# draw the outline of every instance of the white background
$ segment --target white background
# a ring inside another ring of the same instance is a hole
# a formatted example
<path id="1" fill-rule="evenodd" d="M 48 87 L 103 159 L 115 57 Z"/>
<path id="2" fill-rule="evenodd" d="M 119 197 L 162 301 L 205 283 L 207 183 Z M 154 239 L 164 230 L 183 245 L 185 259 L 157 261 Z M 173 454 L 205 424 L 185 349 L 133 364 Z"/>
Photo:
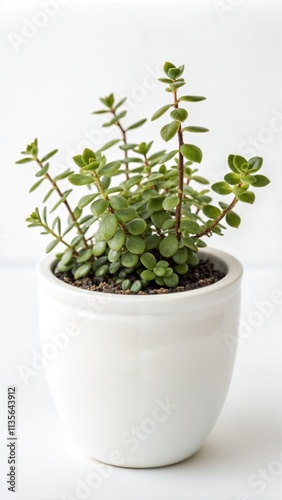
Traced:
<path id="1" fill-rule="evenodd" d="M 20 500 L 62 500 L 66 492 L 75 497 L 75 478 L 85 479 L 94 465 L 71 452 L 42 375 L 26 387 L 18 372 L 18 364 L 29 364 L 32 350 L 38 348 L 34 265 L 48 242 L 34 229 L 26 230 L 25 218 L 42 200 L 44 188 L 29 195 L 28 190 L 34 180 L 33 164 L 13 165 L 27 144 L 37 137 L 42 155 L 58 146 L 60 150 L 52 167 L 55 173 L 72 164 L 71 157 L 87 145 L 94 148 L 114 137 L 101 128 L 101 119 L 90 113 L 99 107 L 98 97 L 114 91 L 118 97 L 129 96 L 130 123 L 151 114 L 168 100 L 162 84 L 154 82 L 166 60 L 186 65 L 187 93 L 205 95 L 208 101 L 189 105 L 190 124 L 206 126 L 212 131 L 208 134 L 195 135 L 194 140 L 203 150 L 202 174 L 216 181 L 226 168 L 226 159 L 229 153 L 264 157 L 265 172 L 271 179 L 271 185 L 257 192 L 256 205 L 241 205 L 238 211 L 243 219 L 239 231 L 230 229 L 224 239 L 214 236 L 212 244 L 237 256 L 246 266 L 242 318 L 249 326 L 249 336 L 239 347 L 238 361 L 231 390 L 221 418 L 202 451 L 191 460 L 172 468 L 149 471 L 121 471 L 114 469 L 112 476 L 89 495 L 91 499 L 186 499 L 282 500 L 282 475 L 271 476 L 265 492 L 260 494 L 246 483 L 249 476 L 282 456 L 281 359 L 281 305 L 273 306 L 270 317 L 264 316 L 257 326 L 251 326 L 252 315 L 263 300 L 270 301 L 273 290 L 281 289 L 281 214 L 282 200 L 280 187 L 282 166 L 282 3 L 274 0 L 244 0 L 90 1 L 57 2 L 57 12 L 40 28 L 36 27 L 45 1 L 1 0 L 1 93 L 0 244 L 2 325 L 1 332 L 1 423 L 4 413 L 6 384 L 18 384 L 20 396 L 20 416 L 19 489 L 16 497 Z M 132 133 L 131 140 L 156 140 L 156 147 L 163 147 L 158 128 L 166 122 L 162 119 Z M 5 470 L 5 442 L 3 438 L 0 451 L 1 481 Z M 22 37 L 29 25 L 29 37 L 16 44 L 14 35 Z M 8 498 L 4 484 L 2 498 Z"/>

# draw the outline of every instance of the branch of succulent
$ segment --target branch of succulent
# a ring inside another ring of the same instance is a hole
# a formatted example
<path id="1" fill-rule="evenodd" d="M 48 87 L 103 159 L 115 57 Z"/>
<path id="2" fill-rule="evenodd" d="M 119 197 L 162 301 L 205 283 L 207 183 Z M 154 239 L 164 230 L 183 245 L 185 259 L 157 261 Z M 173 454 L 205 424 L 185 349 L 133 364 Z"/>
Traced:
<path id="1" fill-rule="evenodd" d="M 121 110 L 126 98 L 116 103 L 113 94 L 100 99 L 105 108 L 93 114 L 111 114 L 112 118 L 104 126 L 118 127 L 122 139 L 113 139 L 95 152 L 87 148 L 73 159 L 79 172 L 68 170 L 53 178 L 50 173 L 48 160 L 58 151 L 52 151 L 39 160 L 37 139 L 28 146 L 19 163 L 35 162 L 39 170 L 36 174 L 39 179 L 30 191 L 36 190 L 46 179 L 52 186 L 44 197 L 42 215 L 37 207 L 27 220 L 30 227 L 41 227 L 43 234 L 50 234 L 53 238 L 45 251 L 50 252 L 60 243 L 66 248 L 57 255 L 56 273 L 70 272 L 78 280 L 89 275 L 102 278 L 105 282 L 119 284 L 122 289 L 137 293 L 153 284 L 157 287 L 176 288 L 181 276 L 189 273 L 189 267 L 199 264 L 198 250 L 207 245 L 202 238 L 214 234 L 222 235 L 225 228 L 221 223 L 225 221 L 230 227 L 239 228 L 240 216 L 233 211 L 238 202 L 253 204 L 256 196 L 251 189 L 265 186 L 271 181 L 257 172 L 262 168 L 263 158 L 255 157 L 248 160 L 238 155 L 229 155 L 228 160 L 229 171 L 222 180 L 208 187 L 210 181 L 199 175 L 195 165 L 202 162 L 202 150 L 184 139 L 187 133 L 203 133 L 209 130 L 204 127 L 185 125 L 189 115 L 183 104 L 204 101 L 204 96 L 178 95 L 179 89 L 187 84 L 183 78 L 184 66 L 177 67 L 168 61 L 164 66 L 165 76 L 159 81 L 167 85 L 166 90 L 173 98 L 153 114 L 152 120 L 156 120 L 169 112 L 171 121 L 161 128 L 161 136 L 165 143 L 177 137 L 174 149 L 151 152 L 153 142 L 128 143 L 128 132 L 145 124 L 146 118 L 125 127 L 120 121 L 126 116 L 127 110 Z M 65 206 L 68 217 L 66 228 L 63 233 L 61 220 L 58 215 L 49 226 L 47 219 L 47 208 L 44 204 L 55 191 L 59 199 L 49 211 L 50 215 L 61 205 Z M 71 209 L 68 198 L 73 189 L 61 190 L 57 183 L 67 179 L 72 186 L 88 186 L 89 192 L 82 197 L 75 208 Z M 227 203 L 220 201 L 212 205 L 211 190 L 222 196 L 232 195 L 232 199 Z M 118 148 L 116 160 L 108 162 L 103 152 L 114 147 Z"/>

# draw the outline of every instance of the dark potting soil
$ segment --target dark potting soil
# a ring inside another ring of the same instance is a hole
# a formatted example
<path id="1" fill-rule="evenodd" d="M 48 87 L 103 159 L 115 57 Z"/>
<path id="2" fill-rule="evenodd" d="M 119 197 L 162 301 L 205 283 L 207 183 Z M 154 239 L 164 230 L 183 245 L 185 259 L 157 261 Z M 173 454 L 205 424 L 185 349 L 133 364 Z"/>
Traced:
<path id="1" fill-rule="evenodd" d="M 76 287 L 92 291 L 97 291 L 107 293 L 130 295 L 148 295 L 174 293 L 201 288 L 215 283 L 225 277 L 225 273 L 215 268 L 214 263 L 207 259 L 208 260 L 201 260 L 197 266 L 191 267 L 186 275 L 181 275 L 180 277 L 178 286 L 174 288 L 165 288 L 157 285 L 153 281 L 147 288 L 136 293 L 129 290 L 123 290 L 120 284 L 116 284 L 112 279 L 104 277 L 96 277 L 90 273 L 89 275 L 76 281 L 71 273 L 72 272 L 57 273 L 55 277 L 66 283 Z M 125 279 L 130 279 L 132 282 L 140 278 L 138 275 L 127 275 Z"/>

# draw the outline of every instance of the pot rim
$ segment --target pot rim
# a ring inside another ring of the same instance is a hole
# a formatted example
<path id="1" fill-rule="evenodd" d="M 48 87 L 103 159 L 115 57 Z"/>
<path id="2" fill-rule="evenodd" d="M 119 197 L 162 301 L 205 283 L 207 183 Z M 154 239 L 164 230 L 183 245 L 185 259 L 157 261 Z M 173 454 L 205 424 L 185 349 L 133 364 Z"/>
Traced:
<path id="1" fill-rule="evenodd" d="M 239 260 L 230 254 L 221 250 L 208 247 L 199 252 L 200 256 L 210 257 L 212 261 L 219 264 L 222 269 L 226 272 L 226 276 L 216 283 L 198 289 L 166 294 L 142 295 L 134 294 L 130 295 L 98 292 L 82 289 L 63 282 L 53 274 L 52 269 L 56 260 L 54 254 L 46 255 L 37 263 L 36 272 L 39 279 L 55 289 L 62 292 L 70 294 L 79 298 L 85 297 L 86 298 L 106 296 L 111 298 L 114 302 L 124 302 L 126 300 L 132 301 L 137 299 L 141 303 L 155 301 L 155 302 L 177 300 L 177 298 L 191 298 L 200 296 L 207 297 L 223 289 L 228 288 L 241 280 L 243 273 L 243 267 Z"/>

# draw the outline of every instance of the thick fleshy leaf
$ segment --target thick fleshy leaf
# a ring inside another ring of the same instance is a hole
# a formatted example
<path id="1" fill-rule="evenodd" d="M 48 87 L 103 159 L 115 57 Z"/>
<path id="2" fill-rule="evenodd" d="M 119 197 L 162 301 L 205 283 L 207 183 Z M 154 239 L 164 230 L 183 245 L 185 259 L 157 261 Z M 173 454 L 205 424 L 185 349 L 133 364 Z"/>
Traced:
<path id="1" fill-rule="evenodd" d="M 99 170 L 99 175 L 104 175 L 108 176 L 112 175 L 118 171 L 121 165 L 121 163 L 117 161 L 114 161 L 107 164 Z"/>
<path id="2" fill-rule="evenodd" d="M 78 207 L 81 209 L 82 209 L 93 201 L 98 195 L 98 193 L 93 193 L 95 194 L 86 195 L 81 198 L 78 203 Z"/>
<path id="3" fill-rule="evenodd" d="M 153 121 L 157 119 L 163 115 L 167 110 L 171 108 L 172 104 L 168 104 L 170 105 L 166 105 L 157 110 L 154 114 L 151 119 Z"/>
<path id="4" fill-rule="evenodd" d="M 126 129 L 127 131 L 132 130 L 141 126 L 147 121 L 147 119 L 143 119 L 133 124 Z"/>
<path id="5" fill-rule="evenodd" d="M 179 245 L 178 241 L 175 235 L 171 234 L 164 238 L 161 242 L 159 248 L 159 250 L 162 256 L 166 258 L 170 258 L 171 257 L 177 252 Z"/>
<path id="6" fill-rule="evenodd" d="M 99 200 L 94 201 L 91 206 L 91 211 L 95 216 L 99 216 L 104 213 L 107 209 L 109 205 L 109 204 L 108 200 L 101 199 L 97 199 Z"/>
<path id="7" fill-rule="evenodd" d="M 205 128 L 206 127 L 194 126 L 188 126 L 182 129 L 183 133 L 185 131 L 195 133 L 200 133 L 209 132 L 209 129 Z"/>
<path id="8" fill-rule="evenodd" d="M 174 195 L 169 197 L 168 197 L 163 201 L 162 206 L 164 210 L 171 210 L 177 207 L 179 203 L 180 200 L 178 196 Z"/>
<path id="9" fill-rule="evenodd" d="M 269 184 L 270 182 L 270 181 L 266 176 L 257 174 L 255 175 L 256 181 L 251 184 L 255 187 L 263 187 Z"/>
<path id="10" fill-rule="evenodd" d="M 85 165 L 89 163 L 90 163 L 91 160 L 96 160 L 96 156 L 94 152 L 90 149 L 89 148 L 85 148 L 82 154 L 82 159 Z"/>
<path id="11" fill-rule="evenodd" d="M 200 148 L 199 147 L 192 144 L 183 144 L 181 147 L 181 152 L 184 157 L 190 161 L 198 163 L 201 163 L 202 159 L 202 152 Z"/>
<path id="12" fill-rule="evenodd" d="M 125 243 L 125 239 L 126 239 L 124 231 L 120 228 L 118 228 L 113 238 L 108 241 L 108 244 L 111 250 L 117 251 L 121 250 Z"/>
<path id="13" fill-rule="evenodd" d="M 141 237 L 133 235 L 131 235 L 126 238 L 126 247 L 130 253 L 131 252 L 133 254 L 138 254 L 136 255 L 143 254 L 145 250 L 145 241 Z"/>
<path id="14" fill-rule="evenodd" d="M 75 271 L 74 278 L 77 280 L 81 278 L 86 276 L 89 272 L 91 269 L 91 263 L 89 262 L 87 263 L 85 263 L 81 266 Z"/>
<path id="15" fill-rule="evenodd" d="M 146 223 L 143 219 L 139 218 L 135 218 L 126 224 L 126 227 L 130 234 L 136 235 L 140 235 L 141 234 L 145 231 L 146 227 Z"/>
<path id="16" fill-rule="evenodd" d="M 102 240 L 108 241 L 109 240 L 113 238 L 116 232 L 118 227 L 118 223 L 117 218 L 114 214 L 108 214 L 104 215 L 100 222 L 99 227 L 99 234 Z"/>
<path id="17" fill-rule="evenodd" d="M 252 192 L 248 191 L 239 195 L 237 195 L 237 198 L 241 201 L 246 203 L 253 204 L 255 200 L 255 194 Z"/>
<path id="18" fill-rule="evenodd" d="M 69 176 L 68 180 L 69 180 L 71 184 L 78 186 L 80 186 L 90 184 L 94 182 L 94 180 L 92 177 L 80 174 L 73 174 Z"/>
<path id="19" fill-rule="evenodd" d="M 202 101 L 206 99 L 206 97 L 200 96 L 198 96 L 186 95 L 181 97 L 180 96 L 179 101 L 193 102 L 197 102 Z"/>
<path id="20" fill-rule="evenodd" d="M 141 257 L 140 259 L 143 265 L 149 270 L 153 270 L 156 266 L 157 262 L 155 257 L 153 254 L 149 253 L 144 253 Z"/>
<path id="21" fill-rule="evenodd" d="M 133 254 L 133 253 L 129 251 L 127 252 L 126 252 L 122 255 L 121 262 L 124 267 L 131 268 L 135 267 L 138 263 L 139 261 L 139 257 L 137 254 Z"/>
<path id="22" fill-rule="evenodd" d="M 233 192 L 231 188 L 226 182 L 222 181 L 216 183 L 211 186 L 212 190 L 221 195 L 227 195 Z"/>
<path id="23" fill-rule="evenodd" d="M 186 109 L 182 108 L 176 108 L 178 109 L 174 109 L 170 114 L 171 118 L 174 120 L 179 121 L 177 122 L 182 122 L 186 120 L 188 116 L 188 113 Z"/>
<path id="24" fill-rule="evenodd" d="M 179 128 L 179 122 L 175 121 L 172 122 L 162 127 L 161 132 L 161 136 L 164 141 L 167 142 L 173 138 L 176 134 Z"/>
<path id="25" fill-rule="evenodd" d="M 226 215 L 226 222 L 232 227 L 238 228 L 240 224 L 241 220 L 238 214 L 232 211 Z"/>
<path id="26" fill-rule="evenodd" d="M 207 205 L 203 207 L 203 212 L 205 216 L 211 219 L 215 219 L 220 216 L 221 212 L 221 210 L 217 207 L 211 205 Z"/>

